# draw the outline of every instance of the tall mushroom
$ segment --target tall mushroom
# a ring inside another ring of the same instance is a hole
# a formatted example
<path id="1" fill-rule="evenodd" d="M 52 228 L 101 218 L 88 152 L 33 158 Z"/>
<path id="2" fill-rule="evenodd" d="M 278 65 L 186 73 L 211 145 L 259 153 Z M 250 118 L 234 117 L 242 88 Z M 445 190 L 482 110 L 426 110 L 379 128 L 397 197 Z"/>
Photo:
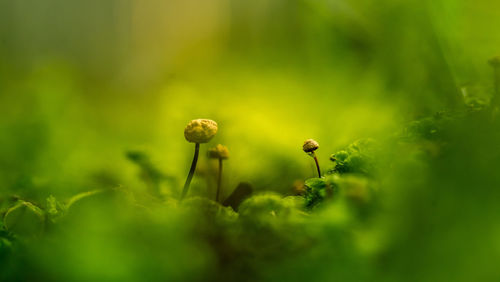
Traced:
<path id="1" fill-rule="evenodd" d="M 220 144 L 218 144 L 218 145 L 214 147 L 209 149 L 208 154 L 209 158 L 218 159 L 219 167 L 218 172 L 217 189 L 215 201 L 219 203 L 219 197 L 221 189 L 222 176 L 223 164 L 223 160 L 229 158 L 229 153 L 227 147 L 224 146 Z"/>
<path id="2" fill-rule="evenodd" d="M 218 127 L 216 122 L 212 120 L 206 119 L 197 119 L 189 122 L 184 131 L 185 138 L 188 142 L 195 143 L 195 151 L 193 159 L 190 170 L 183 189 L 180 199 L 181 200 L 187 195 L 191 181 L 193 177 L 195 171 L 199 153 L 200 144 L 209 142 L 215 135 L 217 133 Z"/>

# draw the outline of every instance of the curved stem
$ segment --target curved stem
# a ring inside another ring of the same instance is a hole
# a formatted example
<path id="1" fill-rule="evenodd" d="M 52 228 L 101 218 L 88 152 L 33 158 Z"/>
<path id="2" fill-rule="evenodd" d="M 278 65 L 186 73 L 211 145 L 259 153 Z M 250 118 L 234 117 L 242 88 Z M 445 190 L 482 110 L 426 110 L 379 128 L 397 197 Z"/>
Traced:
<path id="1" fill-rule="evenodd" d="M 189 173 L 187 178 L 181 195 L 180 200 L 183 200 L 187 193 L 189 189 L 189 187 L 195 171 L 199 153 L 200 144 L 196 142 L 195 147 L 195 151 L 193 159 Z"/>
<path id="2" fill-rule="evenodd" d="M 321 173 L 319 165 L 318 160 L 315 153 L 313 151 L 313 157 L 315 161 L 316 167 L 317 167 L 318 177 L 321 178 Z"/>
<path id="3" fill-rule="evenodd" d="M 221 188 L 222 176 L 223 162 L 222 158 L 219 158 L 219 167 L 218 178 L 217 187 L 216 198 L 216 202 L 219 202 L 219 196 Z"/>

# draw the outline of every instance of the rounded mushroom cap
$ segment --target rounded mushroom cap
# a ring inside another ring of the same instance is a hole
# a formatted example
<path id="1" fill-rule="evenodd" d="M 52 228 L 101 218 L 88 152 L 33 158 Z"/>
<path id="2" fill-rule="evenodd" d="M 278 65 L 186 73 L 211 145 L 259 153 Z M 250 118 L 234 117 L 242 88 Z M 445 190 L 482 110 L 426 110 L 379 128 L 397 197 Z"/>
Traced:
<path id="1" fill-rule="evenodd" d="M 229 152 L 226 146 L 224 146 L 220 144 L 219 144 L 214 147 L 209 149 L 208 151 L 208 155 L 210 158 L 223 159 L 228 159 L 229 157 Z"/>
<path id="2" fill-rule="evenodd" d="M 493 67 L 497 67 L 500 66 L 500 56 L 496 56 L 488 60 L 489 65 Z"/>
<path id="3" fill-rule="evenodd" d="M 212 120 L 206 119 L 197 119 L 189 122 L 184 131 L 185 138 L 188 142 L 197 143 L 206 143 L 210 141 L 215 135 L 217 133 L 218 127 L 216 122 Z"/>
<path id="4" fill-rule="evenodd" d="M 312 139 L 309 139 L 305 141 L 303 145 L 303 151 L 307 153 L 309 153 L 313 152 L 319 148 L 319 143 Z"/>

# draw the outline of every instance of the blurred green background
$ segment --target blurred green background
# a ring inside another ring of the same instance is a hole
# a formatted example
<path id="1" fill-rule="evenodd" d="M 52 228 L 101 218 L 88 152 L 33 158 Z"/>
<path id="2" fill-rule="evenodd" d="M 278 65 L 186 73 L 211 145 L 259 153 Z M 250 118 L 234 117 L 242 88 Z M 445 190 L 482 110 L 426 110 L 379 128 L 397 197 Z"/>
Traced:
<path id="1" fill-rule="evenodd" d="M 138 193 L 148 190 L 148 183 L 141 181 L 139 168 L 125 157 L 128 151 L 143 151 L 168 180 L 161 188 L 166 194 L 177 195 L 187 174 L 194 146 L 184 140 L 183 129 L 192 118 L 209 118 L 218 122 L 219 132 L 212 142 L 202 146 L 202 154 L 190 194 L 211 197 L 213 189 L 209 175 L 215 164 L 204 156 L 208 147 L 220 143 L 228 146 L 231 156 L 225 163 L 223 193 L 225 198 L 241 180 L 251 183 L 256 191 L 273 191 L 286 195 L 291 193 L 294 181 L 315 176 L 314 163 L 300 150 L 304 139 L 315 138 L 321 146 L 317 153 L 322 166 L 327 167 L 331 154 L 360 138 L 388 136 L 411 120 L 443 110 L 463 108 L 462 87 L 469 86 L 480 97 L 491 95 L 493 86 L 491 69 L 485 62 L 500 51 L 500 3 L 483 0 L 379 0 L 275 0 L 271 1 L 189 0 L 87 0 L 83 1 L 45 0 L 0 0 L 0 199 L 4 209 L 12 195 L 41 203 L 50 195 L 65 199 L 79 192 L 105 188 L 124 187 Z M 474 281 L 472 277 L 461 275 L 446 277 L 436 264 L 449 271 L 468 264 L 472 274 L 486 274 L 480 281 L 493 281 L 490 266 L 498 257 L 500 242 L 490 245 L 497 256 L 479 251 L 483 240 L 471 241 L 470 251 L 459 251 L 458 257 L 471 253 L 470 259 L 454 264 L 448 255 L 456 247 L 467 243 L 473 232 L 459 225 L 443 228 L 442 232 L 458 233 L 454 242 L 440 232 L 425 237 L 428 230 L 419 229 L 422 203 L 437 196 L 429 192 L 442 185 L 453 195 L 447 205 L 432 208 L 438 216 L 434 224 L 454 222 L 447 212 L 463 200 L 457 191 L 470 191 L 473 203 L 482 203 L 484 194 L 475 187 L 474 175 L 492 189 L 499 183 L 487 172 L 499 168 L 494 157 L 487 163 L 479 149 L 489 148 L 496 157 L 496 135 L 472 134 L 478 127 L 466 124 L 449 135 L 461 141 L 445 160 L 435 161 L 420 183 L 402 184 L 402 178 L 424 177 L 416 170 L 406 175 L 387 183 L 388 187 L 402 186 L 390 198 L 401 217 L 379 219 L 386 233 L 397 233 L 382 265 L 358 277 L 340 274 L 342 281 L 400 280 L 408 272 L 407 281 Z M 33 267 L 46 275 L 40 280 L 90 279 L 139 281 L 152 269 L 160 269 L 157 277 L 189 281 L 200 279 L 185 274 L 211 272 L 214 253 L 205 245 L 196 247 L 198 239 L 188 240 L 181 234 L 190 234 L 190 226 L 177 215 L 168 215 L 144 224 L 131 213 L 113 227 L 103 227 L 102 213 L 96 212 L 80 217 L 93 235 L 82 243 L 77 230 L 67 236 L 57 235 L 63 245 L 60 259 L 78 257 L 61 265 L 62 273 L 52 273 L 59 261 L 45 261 Z M 123 230 L 136 229 L 153 230 L 143 236 L 156 243 L 145 249 L 138 247 L 148 259 L 137 255 L 112 239 Z M 489 225 L 499 218 L 492 202 L 464 217 L 478 231 L 492 227 L 487 236 L 499 235 L 499 225 Z M 129 269 L 127 265 L 174 260 L 180 256 L 179 263 L 169 269 L 161 264 Z M 449 167 L 449 162 L 461 163 L 463 148 L 476 148 L 464 153 L 476 167 Z M 317 277 L 320 282 L 336 276 L 316 270 L 302 270 L 310 274 L 293 279 Z M 453 182 L 453 176 L 465 171 L 473 176 Z M 106 253 L 104 266 L 93 262 L 99 253 Z M 154 251 L 162 248 L 173 249 L 171 255 Z M 67 248 L 75 245 L 83 246 L 85 253 Z M 493 219 L 477 222 L 478 213 Z M 406 260 L 399 259 L 413 252 L 421 254 Z M 51 250 L 34 251 L 43 258 Z M 426 191 L 413 199 L 414 191 Z M 117 258 L 126 259 L 126 263 L 116 263 Z M 380 276 L 371 271 L 389 273 Z"/>
<path id="2" fill-rule="evenodd" d="M 366 1 L 160 1 L 1 1 L 1 66 L 2 156 L 2 182 L 18 191 L 25 185 L 61 192 L 89 186 L 88 177 L 105 173 L 117 183 L 124 184 L 133 181 L 134 167 L 123 158 L 123 151 L 134 149 L 147 150 L 165 172 L 179 179 L 183 178 L 189 166 L 192 146 L 183 139 L 182 131 L 188 121 L 195 118 L 212 118 L 220 124 L 220 131 L 213 143 L 227 144 L 233 156 L 227 166 L 230 188 L 241 180 L 254 181 L 258 189 L 287 189 L 277 182 L 284 177 L 301 179 L 313 173 L 313 168 L 300 150 L 301 141 L 314 137 L 322 144 L 323 162 L 331 152 L 355 139 L 375 135 L 405 118 L 440 110 L 459 101 L 458 85 L 475 79 L 478 73 L 490 71 L 484 61 L 494 54 L 499 35 L 488 27 L 498 21 L 489 2 L 445 1 L 385 1 L 379 4 Z"/>

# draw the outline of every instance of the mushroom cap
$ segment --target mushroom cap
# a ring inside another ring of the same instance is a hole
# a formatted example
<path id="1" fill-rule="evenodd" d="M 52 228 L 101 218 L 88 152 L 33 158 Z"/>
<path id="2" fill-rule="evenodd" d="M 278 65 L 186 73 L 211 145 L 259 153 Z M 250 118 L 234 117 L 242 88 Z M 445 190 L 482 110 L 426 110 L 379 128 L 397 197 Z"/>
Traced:
<path id="1" fill-rule="evenodd" d="M 220 144 L 219 144 L 214 147 L 209 149 L 208 151 L 208 155 L 210 158 L 223 159 L 228 159 L 229 157 L 229 152 L 226 146 L 224 146 Z"/>
<path id="2" fill-rule="evenodd" d="M 206 119 L 196 119 L 189 122 L 184 131 L 185 138 L 188 142 L 197 143 L 206 143 L 210 141 L 215 135 L 217 133 L 218 127 L 216 122 L 212 120 Z"/>
<path id="3" fill-rule="evenodd" d="M 318 142 L 312 139 L 308 139 L 304 142 L 303 147 L 303 151 L 307 153 L 311 153 L 318 149 L 319 147 L 319 146 Z"/>

